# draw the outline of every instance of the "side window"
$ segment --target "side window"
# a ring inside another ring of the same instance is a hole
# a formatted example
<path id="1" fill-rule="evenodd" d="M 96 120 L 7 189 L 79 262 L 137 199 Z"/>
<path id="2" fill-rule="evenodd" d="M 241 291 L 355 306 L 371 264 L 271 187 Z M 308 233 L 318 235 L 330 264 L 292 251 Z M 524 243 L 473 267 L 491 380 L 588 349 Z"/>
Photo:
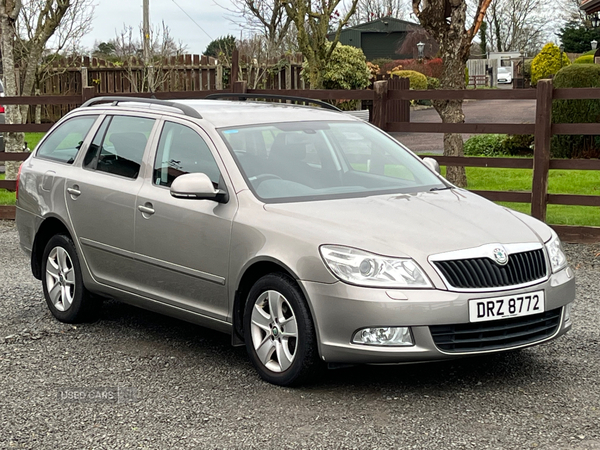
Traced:
<path id="1" fill-rule="evenodd" d="M 104 121 L 96 134 L 84 159 L 84 166 L 88 168 L 133 179 L 137 178 L 148 139 L 156 119 L 127 116 L 108 116 Z"/>
<path id="2" fill-rule="evenodd" d="M 165 122 L 160 138 L 159 144 L 154 167 L 154 184 L 162 186 L 170 187 L 174 179 L 183 174 L 192 173 L 205 173 L 216 186 L 219 182 L 220 172 L 207 144 L 198 133 L 186 126 L 170 122 Z"/>
<path id="3" fill-rule="evenodd" d="M 96 120 L 98 116 L 82 116 L 75 117 L 63 123 L 50 134 L 39 147 L 35 156 L 68 163 L 69 164 L 73 163 L 85 137 Z"/>

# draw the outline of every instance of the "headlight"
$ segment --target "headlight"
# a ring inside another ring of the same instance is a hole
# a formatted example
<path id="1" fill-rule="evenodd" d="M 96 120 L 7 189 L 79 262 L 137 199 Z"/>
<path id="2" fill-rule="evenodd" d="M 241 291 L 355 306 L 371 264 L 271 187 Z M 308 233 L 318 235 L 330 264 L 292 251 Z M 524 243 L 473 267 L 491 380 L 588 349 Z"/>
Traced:
<path id="1" fill-rule="evenodd" d="M 392 258 L 374 254 L 359 250 L 342 246 L 324 245 L 319 248 L 324 261 L 333 273 L 343 281 L 361 286 L 394 288 L 401 287 L 416 288 L 433 287 L 420 267 L 411 258 Z"/>
<path id="2" fill-rule="evenodd" d="M 552 270 L 553 273 L 557 272 L 567 266 L 567 261 L 566 256 L 563 251 L 560 240 L 554 231 L 552 237 L 545 245 L 549 256 Z"/>

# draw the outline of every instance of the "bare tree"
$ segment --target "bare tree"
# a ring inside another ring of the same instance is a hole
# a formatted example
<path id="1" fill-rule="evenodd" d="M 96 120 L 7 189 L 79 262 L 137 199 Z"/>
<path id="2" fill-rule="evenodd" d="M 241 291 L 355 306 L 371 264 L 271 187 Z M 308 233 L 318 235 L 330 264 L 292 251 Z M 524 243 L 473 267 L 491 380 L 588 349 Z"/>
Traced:
<path id="1" fill-rule="evenodd" d="M 149 57 L 149 64 L 145 64 L 143 60 L 143 30 L 140 25 L 139 33 L 134 32 L 134 27 L 126 26 L 117 36 L 115 40 L 109 42 L 114 49 L 114 53 L 119 62 L 126 69 L 127 77 L 130 82 L 134 92 L 153 92 L 161 89 L 174 74 L 171 61 L 185 52 L 185 46 L 180 42 L 175 41 L 171 35 L 169 29 L 163 22 L 158 31 L 151 27 L 150 34 Z"/>
<path id="2" fill-rule="evenodd" d="M 92 0 L 70 0 L 71 4 L 53 35 L 49 40 L 43 53 L 41 62 L 37 66 L 34 82 L 34 91 L 37 96 L 41 91 L 41 87 L 48 78 L 59 73 L 67 70 L 66 67 L 57 70 L 54 63 L 68 56 L 80 56 L 86 52 L 80 45 L 81 38 L 90 31 L 95 6 Z M 35 40 L 37 18 L 42 14 L 46 4 L 45 0 L 30 0 L 23 3 L 17 24 L 18 32 L 16 44 L 20 54 L 27 54 L 30 43 Z M 41 120 L 42 105 L 35 105 L 35 122 L 40 124 Z M 27 105 L 22 110 L 22 114 L 27 114 Z"/>
<path id="3" fill-rule="evenodd" d="M 38 66 L 42 61 L 48 42 L 62 25 L 65 25 L 71 11 L 75 4 L 75 0 L 0 0 L 0 24 L 2 60 L 6 94 L 10 96 L 21 95 L 32 95 Z M 7 122 L 13 124 L 26 123 L 28 106 L 7 105 L 6 112 Z M 6 151 L 19 152 L 23 147 L 23 133 L 5 133 Z M 18 163 L 7 163 L 6 168 L 6 179 L 15 179 Z M 16 78 L 15 64 L 18 57 L 21 79 Z M 26 36 L 21 35 L 21 29 L 18 24 L 20 19 L 23 13 L 21 26 L 28 30 Z M 33 12 L 33 15 L 24 16 L 26 11 Z"/>
<path id="4" fill-rule="evenodd" d="M 563 19 L 567 22 L 574 22 L 581 25 L 585 24 L 589 24 L 586 13 L 581 8 L 582 0 L 557 0 L 558 4 L 556 6 L 558 10 L 563 12 Z"/>
<path id="5" fill-rule="evenodd" d="M 556 20 L 556 16 L 552 14 L 552 5 L 545 0 L 493 0 L 487 13 L 489 25 L 488 30 L 488 43 L 493 51 L 525 51 L 530 54 L 535 54 L 539 48 L 551 38 L 549 34 L 553 28 L 551 24 Z"/>
<path id="6" fill-rule="evenodd" d="M 470 53 L 471 44 L 479 29 L 491 0 L 479 0 L 476 7 L 472 25 L 467 29 L 467 0 L 412 0 L 414 13 L 418 18 L 422 27 L 432 35 L 440 45 L 440 52 L 443 62 L 443 71 L 440 80 L 440 89 L 465 89 L 465 66 Z M 432 103 L 444 123 L 464 123 L 464 114 L 462 108 L 462 100 L 436 100 Z M 463 156 L 463 142 L 461 134 L 444 134 L 444 156 Z M 447 167 L 447 178 L 456 185 L 465 187 L 467 183 L 464 167 Z"/>
<path id="7" fill-rule="evenodd" d="M 283 4 L 280 0 L 231 0 L 233 7 L 228 10 L 234 14 L 236 23 L 238 23 L 252 34 L 256 34 L 264 37 L 268 44 L 268 48 L 274 50 L 278 49 L 284 44 L 287 34 L 293 26 L 293 21 L 285 12 L 285 8 Z"/>
<path id="8" fill-rule="evenodd" d="M 363 23 L 368 22 L 386 17 L 391 17 L 401 19 L 407 19 L 410 13 L 410 4 L 408 0 L 359 0 L 356 6 L 356 11 L 349 21 L 349 26 L 355 26 Z"/>
<path id="9" fill-rule="evenodd" d="M 247 32 L 245 38 L 242 38 L 236 43 L 243 63 L 247 71 L 249 86 L 255 88 L 261 86 L 269 75 L 269 71 L 273 69 L 272 65 L 279 67 L 287 63 L 281 56 L 285 54 L 298 52 L 297 33 L 293 21 L 286 13 L 283 3 L 278 0 L 232 0 L 232 9 L 225 8 L 232 13 L 235 21 Z"/>
<path id="10" fill-rule="evenodd" d="M 298 32 L 298 44 L 308 66 L 308 72 L 311 88 L 318 89 L 323 88 L 323 74 L 328 61 L 339 40 L 342 28 L 347 25 L 349 20 L 355 12 L 358 0 L 351 0 L 351 4 L 347 12 L 341 13 L 337 10 L 340 5 L 341 0 L 323 0 L 316 2 L 309 0 L 280 0 L 284 6 L 288 17 L 292 19 Z M 327 45 L 328 39 L 327 34 L 334 29 L 331 45 Z"/>

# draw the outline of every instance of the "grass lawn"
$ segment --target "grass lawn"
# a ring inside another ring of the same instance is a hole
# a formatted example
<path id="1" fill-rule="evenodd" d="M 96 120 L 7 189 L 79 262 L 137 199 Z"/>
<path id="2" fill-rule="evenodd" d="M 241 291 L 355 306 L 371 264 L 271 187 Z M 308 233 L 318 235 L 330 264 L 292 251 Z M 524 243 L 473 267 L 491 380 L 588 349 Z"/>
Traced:
<path id="1" fill-rule="evenodd" d="M 478 190 L 517 191 L 531 191 L 532 175 L 532 169 L 512 169 L 467 167 L 466 170 L 469 189 Z M 600 171 L 556 170 L 551 170 L 549 176 L 549 193 L 596 195 L 600 195 Z M 561 205 L 548 205 L 547 214 L 548 223 L 560 225 L 577 225 L 600 226 L 600 208 L 596 207 Z M 500 202 L 498 203 L 524 213 L 530 214 L 530 203 L 518 203 Z M 443 167 L 442 173 L 446 172 Z"/>
<path id="2" fill-rule="evenodd" d="M 24 139 L 27 144 L 28 148 L 32 150 L 34 149 L 45 134 L 45 132 L 27 132 L 29 133 L 25 133 L 25 139 Z"/>
<path id="3" fill-rule="evenodd" d="M 0 205 L 14 205 L 16 200 L 15 197 L 15 193 L 13 192 L 8 191 L 4 189 L 0 189 Z M 0 173 L 0 180 L 4 180 L 5 176 L 3 172 L 1 175 Z"/>

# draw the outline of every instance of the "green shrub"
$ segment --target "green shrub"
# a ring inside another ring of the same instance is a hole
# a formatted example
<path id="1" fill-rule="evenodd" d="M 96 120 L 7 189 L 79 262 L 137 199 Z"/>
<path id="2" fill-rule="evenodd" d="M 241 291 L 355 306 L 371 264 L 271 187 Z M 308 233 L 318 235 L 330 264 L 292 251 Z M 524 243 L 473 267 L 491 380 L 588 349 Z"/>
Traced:
<path id="1" fill-rule="evenodd" d="M 591 49 L 593 50 L 590 50 L 582 54 L 581 56 L 591 55 L 595 55 L 596 50 L 595 49 Z"/>
<path id="2" fill-rule="evenodd" d="M 335 48 L 327 64 L 323 79 L 325 89 L 362 89 L 369 85 L 371 73 L 367 65 L 366 60 L 362 49 L 351 46 L 338 44 Z"/>
<path id="3" fill-rule="evenodd" d="M 393 61 L 391 58 L 376 58 L 371 61 L 370 62 L 374 65 L 376 65 L 380 67 L 383 72 L 384 67 L 394 62 Z"/>
<path id="4" fill-rule="evenodd" d="M 428 83 L 426 76 L 418 72 L 410 70 L 400 70 L 391 72 L 391 75 L 401 78 L 409 78 L 410 82 L 410 89 L 423 90 L 427 89 Z"/>
<path id="5" fill-rule="evenodd" d="M 552 119 L 554 123 L 595 123 L 600 122 L 600 100 L 593 100 L 583 99 L 581 100 L 554 100 L 552 111 Z M 591 157 L 596 158 L 600 157 L 600 136 L 564 135 L 555 135 L 552 139 L 552 157 L 574 158 Z M 600 65 L 592 64 L 576 64 L 562 69 L 555 75 L 553 84 L 555 88 L 575 88 L 600 87 Z"/>
<path id="6" fill-rule="evenodd" d="M 531 67 L 533 59 L 526 59 L 524 62 L 524 71 L 523 69 L 524 75 L 524 81 L 526 85 L 526 86 L 531 85 Z"/>
<path id="7" fill-rule="evenodd" d="M 503 150 L 509 155 L 514 156 L 521 155 L 519 156 L 529 155 L 533 155 L 534 135 L 508 135 L 502 144 Z"/>
<path id="8" fill-rule="evenodd" d="M 504 149 L 503 144 L 507 136 L 503 134 L 489 134 L 487 135 L 475 135 L 468 139 L 464 144 L 464 154 L 470 156 L 499 156 L 506 155 L 506 151 Z"/>
<path id="9" fill-rule="evenodd" d="M 431 77 L 427 77 L 427 89 L 439 89 L 440 85 L 440 80 L 437 78 Z"/>
<path id="10" fill-rule="evenodd" d="M 363 89 L 370 84 L 371 72 L 367 64 L 365 56 L 362 49 L 350 46 L 338 44 L 332 53 L 331 57 L 327 62 L 323 76 L 323 85 L 325 89 L 343 89 L 347 90 L 358 89 Z M 331 102 L 343 110 L 354 110 L 358 104 L 359 100 L 351 100 L 343 101 L 335 100 Z M 306 60 L 303 64 L 302 76 L 307 82 L 309 77 Z"/>
<path id="11" fill-rule="evenodd" d="M 594 64 L 594 55 L 582 55 L 573 61 L 573 64 Z"/>
<path id="12" fill-rule="evenodd" d="M 548 43 L 543 48 L 539 54 L 533 59 L 531 67 L 531 81 L 533 85 L 537 84 L 538 80 L 549 77 L 557 73 L 562 68 L 571 64 L 570 61 L 565 53 L 561 51 L 559 47 L 552 43 Z"/>

